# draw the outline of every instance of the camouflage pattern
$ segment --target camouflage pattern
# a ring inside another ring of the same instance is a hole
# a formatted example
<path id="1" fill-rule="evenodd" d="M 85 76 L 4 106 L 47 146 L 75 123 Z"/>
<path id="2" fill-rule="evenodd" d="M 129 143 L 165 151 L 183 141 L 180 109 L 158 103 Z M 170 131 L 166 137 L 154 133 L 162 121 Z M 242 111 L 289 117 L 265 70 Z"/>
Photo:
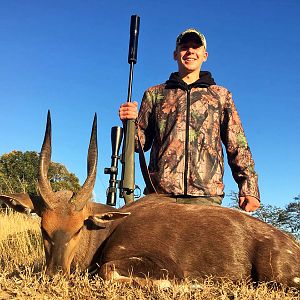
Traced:
<path id="1" fill-rule="evenodd" d="M 176 47 L 180 44 L 181 44 L 183 38 L 186 34 L 190 34 L 192 33 L 197 35 L 200 39 L 205 49 L 207 48 L 207 42 L 205 36 L 200 32 L 196 29 L 192 28 L 190 28 L 184 31 L 180 34 L 177 36 L 176 43 Z"/>
<path id="2" fill-rule="evenodd" d="M 233 176 L 239 187 L 240 196 L 250 195 L 259 199 L 259 194 L 257 178 L 251 153 L 231 94 L 226 88 L 216 85 L 205 87 L 195 87 L 190 90 L 190 117 L 187 121 L 187 98 L 188 92 L 179 88 L 166 89 L 166 84 L 160 84 L 145 91 L 139 112 L 138 123 L 141 141 L 145 151 L 151 149 L 149 168 L 150 175 L 155 187 L 159 193 L 178 195 L 205 196 L 224 196 L 224 186 L 223 182 L 224 162 L 222 141 L 226 149 L 228 160 Z M 185 146 L 188 133 L 188 147 Z"/>

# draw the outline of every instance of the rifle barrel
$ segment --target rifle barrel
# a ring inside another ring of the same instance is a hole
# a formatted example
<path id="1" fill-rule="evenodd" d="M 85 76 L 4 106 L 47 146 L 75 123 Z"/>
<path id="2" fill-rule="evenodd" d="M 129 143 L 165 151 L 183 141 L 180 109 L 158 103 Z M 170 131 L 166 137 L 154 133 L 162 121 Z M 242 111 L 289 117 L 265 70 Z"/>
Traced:
<path id="1" fill-rule="evenodd" d="M 135 137 L 135 124 L 134 120 L 127 120 L 124 124 L 125 138 L 123 142 L 122 161 L 123 168 L 122 169 L 122 175 L 120 187 L 121 191 L 120 196 L 124 197 L 125 203 L 129 203 L 134 201 L 135 177 L 134 155 Z M 131 102 L 132 94 L 132 89 L 133 75 L 134 65 L 137 61 L 137 55 L 138 41 L 139 31 L 140 17 L 136 15 L 131 15 L 130 32 L 130 38 L 129 45 L 128 62 L 130 65 L 128 89 L 127 102 Z"/>

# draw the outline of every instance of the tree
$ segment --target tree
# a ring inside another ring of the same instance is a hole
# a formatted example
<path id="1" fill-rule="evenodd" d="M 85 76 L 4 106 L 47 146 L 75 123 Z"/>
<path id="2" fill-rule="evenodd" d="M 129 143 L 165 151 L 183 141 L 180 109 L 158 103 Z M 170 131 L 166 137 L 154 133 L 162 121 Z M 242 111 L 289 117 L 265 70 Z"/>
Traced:
<path id="1" fill-rule="evenodd" d="M 283 208 L 277 207 L 277 206 L 261 204 L 260 208 L 251 215 L 255 217 L 282 230 L 292 235 L 297 239 L 300 240 L 300 195 L 296 196 L 298 197 L 294 197 L 293 201 L 288 204 Z M 229 206 L 233 208 L 238 208 L 238 193 L 231 191 L 229 195 L 231 202 Z"/>
<path id="2" fill-rule="evenodd" d="M 284 220 L 286 228 L 286 230 L 295 236 L 299 241 L 300 239 L 300 195 L 296 196 L 298 197 L 294 197 L 293 201 L 288 204 L 285 208 L 285 213 Z"/>
<path id="3" fill-rule="evenodd" d="M 39 159 L 39 153 L 32 151 L 23 152 L 19 151 L 13 151 L 0 157 L 0 193 L 14 193 L 25 192 L 36 195 L 37 191 L 36 187 L 37 183 Z M 69 172 L 65 166 L 59 163 L 51 162 L 49 168 L 48 177 L 53 190 L 55 191 L 67 189 L 75 192 L 80 189 L 79 179 L 74 174 Z"/>

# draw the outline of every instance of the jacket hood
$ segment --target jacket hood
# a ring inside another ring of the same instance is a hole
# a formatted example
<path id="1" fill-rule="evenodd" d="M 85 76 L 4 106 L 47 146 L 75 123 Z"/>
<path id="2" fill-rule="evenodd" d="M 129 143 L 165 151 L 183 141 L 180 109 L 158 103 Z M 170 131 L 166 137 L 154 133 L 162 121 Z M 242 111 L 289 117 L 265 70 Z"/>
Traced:
<path id="1" fill-rule="evenodd" d="M 210 72 L 206 71 L 200 71 L 200 78 L 192 84 L 188 84 L 181 79 L 178 72 L 171 73 L 170 77 L 169 78 L 166 82 L 166 88 L 168 89 L 175 88 L 179 88 L 184 90 L 188 90 L 189 88 L 198 87 L 209 87 L 210 85 L 214 85 L 216 84 Z"/>

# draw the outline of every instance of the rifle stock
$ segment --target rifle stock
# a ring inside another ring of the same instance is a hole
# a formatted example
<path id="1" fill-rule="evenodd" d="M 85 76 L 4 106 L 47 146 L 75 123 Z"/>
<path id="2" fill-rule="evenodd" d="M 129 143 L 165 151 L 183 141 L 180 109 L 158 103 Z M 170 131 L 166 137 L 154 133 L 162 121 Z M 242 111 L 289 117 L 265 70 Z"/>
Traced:
<path id="1" fill-rule="evenodd" d="M 125 127 L 125 138 L 123 142 L 123 152 L 122 156 L 123 164 L 122 170 L 121 189 L 121 197 L 123 197 L 126 204 L 134 201 L 135 177 L 135 159 L 134 155 L 135 133 L 135 124 L 134 120 L 127 120 Z"/>

